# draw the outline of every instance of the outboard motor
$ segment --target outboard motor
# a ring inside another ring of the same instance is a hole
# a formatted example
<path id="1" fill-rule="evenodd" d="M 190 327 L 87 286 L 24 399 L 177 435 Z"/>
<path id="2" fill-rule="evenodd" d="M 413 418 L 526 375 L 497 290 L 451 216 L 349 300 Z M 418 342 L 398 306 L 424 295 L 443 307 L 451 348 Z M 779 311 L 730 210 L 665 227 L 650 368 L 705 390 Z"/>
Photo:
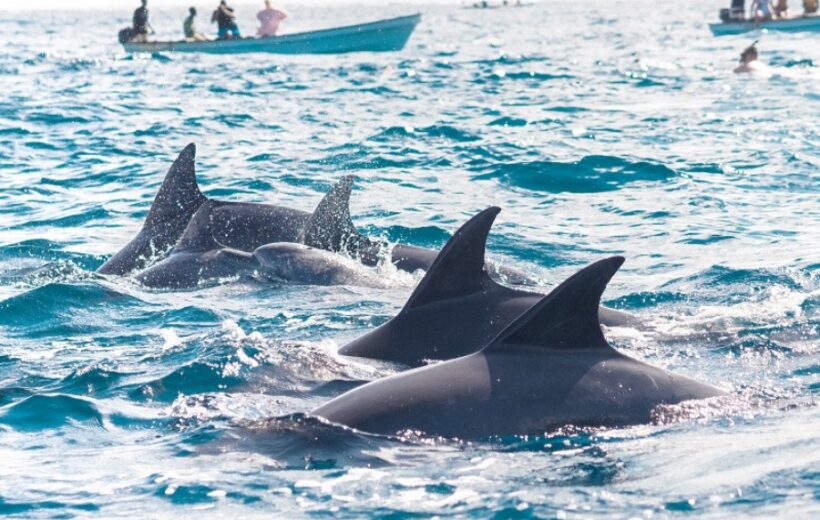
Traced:
<path id="1" fill-rule="evenodd" d="M 728 23 L 730 20 L 730 9 L 728 8 L 721 8 L 719 14 L 720 12 L 720 20 L 724 23 Z"/>
<path id="2" fill-rule="evenodd" d="M 122 28 L 118 33 L 118 39 L 119 43 L 123 44 L 129 41 L 133 38 L 134 34 L 134 30 L 130 27 Z"/>

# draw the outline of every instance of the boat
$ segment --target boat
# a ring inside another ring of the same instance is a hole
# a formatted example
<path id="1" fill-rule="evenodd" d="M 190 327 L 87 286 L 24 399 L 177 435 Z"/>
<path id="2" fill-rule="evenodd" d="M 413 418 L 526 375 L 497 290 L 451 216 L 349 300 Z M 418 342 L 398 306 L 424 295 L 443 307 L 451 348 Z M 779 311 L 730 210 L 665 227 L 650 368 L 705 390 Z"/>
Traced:
<path id="1" fill-rule="evenodd" d="M 762 22 L 758 22 L 751 20 L 726 21 L 718 23 L 709 24 L 710 31 L 716 36 L 739 34 L 751 31 L 765 29 L 771 31 L 783 31 L 790 32 L 811 31 L 820 32 L 820 15 L 813 14 L 781 19 L 775 19 Z"/>
<path id="2" fill-rule="evenodd" d="M 397 51 L 403 48 L 421 18 L 420 14 L 411 15 L 348 26 L 261 38 L 246 38 L 222 40 L 198 41 L 133 42 L 127 41 L 122 43 L 126 52 L 133 53 L 181 52 L 195 52 L 215 54 L 258 53 L 299 54 L 330 54 L 356 52 L 378 52 Z"/>
<path id="3" fill-rule="evenodd" d="M 484 0 L 470 3 L 464 6 L 465 8 L 474 9 L 494 9 L 520 7 L 530 7 L 536 4 L 533 2 L 524 2 L 520 0 L 513 1 L 509 0 L 494 3 Z"/>

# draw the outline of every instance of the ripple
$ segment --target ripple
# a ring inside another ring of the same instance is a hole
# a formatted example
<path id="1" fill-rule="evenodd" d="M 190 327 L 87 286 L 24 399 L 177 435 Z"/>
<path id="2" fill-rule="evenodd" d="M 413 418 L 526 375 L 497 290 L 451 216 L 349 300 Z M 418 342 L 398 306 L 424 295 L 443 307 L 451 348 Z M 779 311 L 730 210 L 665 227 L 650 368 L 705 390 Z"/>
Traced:
<path id="1" fill-rule="evenodd" d="M 609 156 L 587 156 L 577 162 L 569 163 L 553 161 L 539 161 L 504 164 L 489 168 L 489 172 L 473 176 L 477 180 L 497 180 L 512 187 L 554 193 L 570 192 L 575 193 L 591 193 L 618 190 L 630 183 L 639 182 L 667 181 L 676 177 L 676 172 L 662 165 L 645 162 L 632 162 L 622 158 Z"/>

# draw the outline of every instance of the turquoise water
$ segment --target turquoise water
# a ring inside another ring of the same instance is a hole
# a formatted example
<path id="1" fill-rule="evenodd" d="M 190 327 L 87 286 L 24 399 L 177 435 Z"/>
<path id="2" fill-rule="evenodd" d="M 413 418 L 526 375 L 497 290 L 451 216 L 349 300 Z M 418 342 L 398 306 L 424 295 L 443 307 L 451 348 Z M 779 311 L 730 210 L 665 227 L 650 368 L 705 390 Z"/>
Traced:
<path id="1" fill-rule="evenodd" d="M 820 340 L 820 91 L 820 47 L 815 34 L 764 34 L 759 46 L 770 73 L 743 77 L 731 73 L 737 53 L 757 35 L 712 38 L 705 24 L 716 16 L 715 2 L 682 3 L 667 13 L 644 0 L 620 3 L 553 2 L 529 8 L 486 11 L 423 5 L 423 21 L 403 53 L 317 57 L 126 56 L 111 42 L 130 10 L 59 13 L 3 13 L 0 21 L 6 43 L 0 51 L 0 477 L 0 513 L 30 517 L 425 516 L 611 518 L 782 516 L 808 518 L 820 515 Z M 397 313 L 418 277 L 386 272 L 391 288 L 275 286 L 248 279 L 180 293 L 145 291 L 128 278 L 102 277 L 93 272 L 138 230 L 168 165 L 187 142 L 197 142 L 199 179 L 206 194 L 221 199 L 276 202 L 307 210 L 342 173 L 356 175 L 352 214 L 361 231 L 416 245 L 438 247 L 473 213 L 495 203 L 503 208 L 488 244 L 495 259 L 537 275 L 546 290 L 580 267 L 609 254 L 623 254 L 628 260 L 605 293 L 607 304 L 639 314 L 655 331 L 608 330 L 609 340 L 624 353 L 724 388 L 732 396 L 720 405 L 684 407 L 661 414 L 657 424 L 614 430 L 553 432 L 545 436 L 466 442 L 419 437 L 387 439 L 320 424 L 302 414 L 358 382 L 394 373 L 399 367 L 336 356 L 335 349 Z M 420 7 L 394 5 L 290 9 L 292 31 L 405 14 Z M 158 10 L 151 15 L 160 33 L 179 30 L 180 10 Z M 247 7 L 241 20 L 247 32 L 253 11 Z"/>

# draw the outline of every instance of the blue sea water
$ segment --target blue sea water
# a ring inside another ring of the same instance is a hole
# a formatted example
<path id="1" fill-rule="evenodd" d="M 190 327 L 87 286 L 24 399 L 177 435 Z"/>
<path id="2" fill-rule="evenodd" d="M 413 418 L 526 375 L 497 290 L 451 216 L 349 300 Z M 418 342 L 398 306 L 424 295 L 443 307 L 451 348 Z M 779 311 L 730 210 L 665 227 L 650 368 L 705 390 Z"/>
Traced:
<path id="1" fill-rule="evenodd" d="M 719 3 L 701 0 L 670 5 L 639 1 L 547 2 L 530 7 L 483 11 L 453 5 L 365 5 L 318 7 L 288 6 L 290 32 L 422 11 L 423 21 L 402 53 L 331 56 L 126 56 L 113 40 L 130 15 L 128 4 L 106 11 L 0 13 L 0 384 L 0 514 L 27 517 L 423 517 L 434 515 L 485 518 L 736 518 L 742 516 L 809 518 L 820 516 L 820 138 L 820 47 L 817 34 L 762 34 L 759 46 L 769 72 L 744 77 L 731 73 L 737 54 L 758 34 L 714 38 L 707 32 Z M 542 436 L 463 441 L 411 436 L 395 440 L 318 423 L 303 413 L 361 381 L 389 375 L 401 367 L 338 356 L 337 348 L 398 312 L 419 276 L 383 271 L 391 288 L 285 286 L 244 279 L 187 292 L 148 292 L 128 278 L 100 276 L 93 271 L 138 231 L 168 165 L 187 142 L 198 144 L 198 176 L 206 194 L 223 199 L 278 203 L 309 210 L 343 173 L 357 176 L 351 212 L 362 232 L 427 247 L 440 247 L 463 221 L 490 204 L 503 207 L 488 243 L 492 258 L 536 275 L 545 291 L 588 262 L 616 253 L 628 259 L 605 293 L 606 303 L 647 319 L 655 330 L 610 329 L 606 334 L 619 351 L 723 388 L 732 397 L 716 405 L 681 406 L 661 412 L 655 424 L 612 430 L 547 432 Z M 176 36 L 185 9 L 152 10 L 159 36 Z M 243 29 L 251 28 L 253 7 L 239 4 Z"/>

